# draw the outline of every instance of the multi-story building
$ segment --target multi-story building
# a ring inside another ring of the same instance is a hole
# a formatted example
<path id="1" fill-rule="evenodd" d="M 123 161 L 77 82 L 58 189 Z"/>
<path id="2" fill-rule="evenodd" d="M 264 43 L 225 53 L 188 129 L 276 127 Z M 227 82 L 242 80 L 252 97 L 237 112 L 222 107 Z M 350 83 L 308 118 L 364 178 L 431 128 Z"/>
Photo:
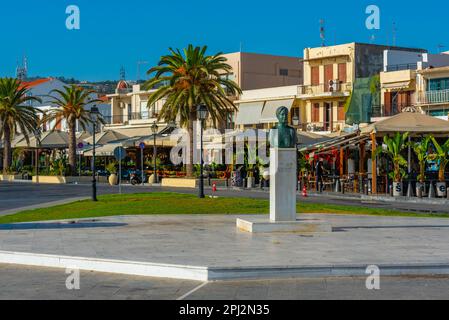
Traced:
<path id="1" fill-rule="evenodd" d="M 57 95 L 53 90 L 59 90 L 64 91 L 64 88 L 67 84 L 55 78 L 44 78 L 22 83 L 29 89 L 29 95 L 40 98 L 42 102 L 30 101 L 30 105 L 38 109 L 43 113 L 40 114 L 41 120 L 45 113 L 47 113 L 56 106 L 52 102 L 53 98 L 51 96 Z M 56 130 L 59 131 L 68 131 L 67 121 L 64 118 L 60 121 L 53 120 L 42 124 L 42 131 Z M 109 104 L 104 99 L 100 102 L 97 105 L 102 115 L 107 117 L 109 114 Z M 84 130 L 77 124 L 77 132 L 80 132 Z M 91 99 L 94 100 L 98 98 L 96 94 L 92 94 Z"/>
<path id="2" fill-rule="evenodd" d="M 421 74 L 425 73 L 429 70 L 445 66 L 449 66 L 449 54 L 433 54 L 423 53 L 419 51 L 415 52 L 404 52 L 392 50 L 386 50 L 384 53 L 384 71 L 380 73 L 381 101 L 379 108 L 375 108 L 372 116 L 374 121 L 382 120 L 381 118 L 395 115 L 401 112 L 404 108 L 417 106 L 419 104 L 425 107 L 424 100 L 424 94 L 417 95 L 417 92 L 424 92 L 425 82 L 424 78 Z"/>
<path id="3" fill-rule="evenodd" d="M 282 104 L 290 109 L 290 123 L 300 130 L 321 133 L 327 133 L 342 130 L 347 126 L 369 122 L 373 107 L 378 104 L 372 96 L 370 90 L 371 79 L 384 69 L 384 51 L 393 49 L 398 52 L 415 52 L 424 53 L 425 50 L 418 49 L 400 48 L 376 45 L 355 43 L 334 46 L 314 48 L 305 48 L 304 53 L 304 81 L 303 85 L 297 85 L 245 91 L 239 101 L 239 112 L 236 118 L 236 125 L 241 128 L 248 127 L 261 127 L 268 128 L 277 122 L 274 115 L 276 108 Z"/>
<path id="4" fill-rule="evenodd" d="M 359 124 L 369 122 L 373 107 L 376 103 L 370 93 L 370 79 L 380 73 L 384 68 L 384 50 L 394 50 L 400 52 L 418 52 L 425 53 L 426 51 L 421 49 L 401 48 L 370 44 L 354 43 L 349 43 L 335 46 L 315 48 L 305 48 L 304 53 L 304 85 L 299 87 L 298 97 L 303 103 L 301 126 L 303 130 L 329 132 L 341 130 L 347 125 Z"/>

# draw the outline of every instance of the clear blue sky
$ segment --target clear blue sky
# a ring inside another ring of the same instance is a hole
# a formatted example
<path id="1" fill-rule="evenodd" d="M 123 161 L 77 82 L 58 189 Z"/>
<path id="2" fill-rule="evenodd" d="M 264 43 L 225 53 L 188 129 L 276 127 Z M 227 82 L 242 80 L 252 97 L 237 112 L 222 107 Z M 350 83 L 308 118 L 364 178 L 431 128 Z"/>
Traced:
<path id="1" fill-rule="evenodd" d="M 268 1 L 238 0 L 217 1 L 203 0 L 168 1 L 140 0 L 119 1 L 115 0 L 25 0 L 20 1 L 3 1 L 0 10 L 0 29 L 2 33 L 2 44 L 0 48 L 0 76 L 14 76 L 17 59 L 26 54 L 29 60 L 30 75 L 75 77 L 81 80 L 91 80 L 118 79 L 121 65 L 126 68 L 128 79 L 135 79 L 137 72 L 136 62 L 143 59 L 154 65 L 160 56 L 166 53 L 168 47 L 183 47 L 190 43 L 209 46 L 210 53 L 239 51 L 242 42 L 243 51 L 283 55 L 302 56 L 303 47 L 320 46 L 319 29 L 319 20 L 325 18 L 327 43 L 370 42 L 370 36 L 375 35 L 377 44 L 392 44 L 392 25 L 395 20 L 397 27 L 397 45 L 424 48 L 437 53 L 439 44 L 447 45 L 444 51 L 449 51 L 449 4 L 445 1 L 436 0 L 418 1 L 343 1 L 317 1 L 285 0 Z M 365 28 L 366 17 L 365 10 L 369 4 L 376 4 L 381 9 L 381 30 L 372 32 Z M 66 7 L 72 4 L 79 6 L 81 13 L 81 31 L 70 31 L 65 28 Z"/>

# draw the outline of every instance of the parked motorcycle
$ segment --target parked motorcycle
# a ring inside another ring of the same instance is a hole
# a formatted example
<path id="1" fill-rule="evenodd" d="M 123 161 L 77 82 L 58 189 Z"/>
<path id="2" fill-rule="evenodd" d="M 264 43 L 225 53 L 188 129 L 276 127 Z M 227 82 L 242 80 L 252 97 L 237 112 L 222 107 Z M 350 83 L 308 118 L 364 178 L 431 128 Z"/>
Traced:
<path id="1" fill-rule="evenodd" d="M 140 171 L 132 171 L 134 172 L 130 172 L 129 176 L 130 178 L 130 182 L 133 186 L 140 185 L 143 183 L 142 179 L 142 175 Z M 145 174 L 144 175 L 144 182 L 148 181 L 147 180 L 147 178 Z"/>

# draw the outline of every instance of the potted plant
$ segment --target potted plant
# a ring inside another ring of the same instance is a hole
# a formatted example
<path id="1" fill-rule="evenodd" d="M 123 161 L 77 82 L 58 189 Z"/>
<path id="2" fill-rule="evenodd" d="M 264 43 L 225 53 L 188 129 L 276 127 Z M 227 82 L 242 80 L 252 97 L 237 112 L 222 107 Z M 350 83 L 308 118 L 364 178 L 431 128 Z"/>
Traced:
<path id="1" fill-rule="evenodd" d="M 114 161 L 108 164 L 105 169 L 110 175 L 108 179 L 109 184 L 112 186 L 116 185 L 118 184 L 118 180 L 116 164 L 118 164 Z"/>
<path id="2" fill-rule="evenodd" d="M 429 156 L 431 159 L 439 162 L 439 170 L 437 188 L 437 195 L 440 197 L 446 197 L 447 193 L 447 188 L 445 180 L 445 172 L 448 162 L 449 164 L 449 159 L 448 155 L 449 151 L 449 139 L 441 146 L 436 139 L 432 136 L 432 141 L 435 148 L 435 153 Z"/>
<path id="3" fill-rule="evenodd" d="M 413 142 L 411 146 L 415 153 L 417 157 L 419 165 L 419 174 L 417 178 L 418 181 L 416 185 L 416 194 L 422 196 L 426 196 L 426 187 L 425 183 L 426 175 L 425 177 L 426 169 L 426 165 L 428 158 L 428 152 L 429 146 L 432 138 L 431 136 L 427 136 L 422 138 L 421 142 Z"/>
<path id="4" fill-rule="evenodd" d="M 398 197 L 403 195 L 403 189 L 402 180 L 406 175 L 404 168 L 408 163 L 400 153 L 407 147 L 407 139 L 410 133 L 402 133 L 397 132 L 393 137 L 385 136 L 384 139 L 384 143 L 386 146 L 385 150 L 382 149 L 390 158 L 392 160 L 394 167 L 393 172 L 389 175 L 393 182 L 393 196 Z"/>

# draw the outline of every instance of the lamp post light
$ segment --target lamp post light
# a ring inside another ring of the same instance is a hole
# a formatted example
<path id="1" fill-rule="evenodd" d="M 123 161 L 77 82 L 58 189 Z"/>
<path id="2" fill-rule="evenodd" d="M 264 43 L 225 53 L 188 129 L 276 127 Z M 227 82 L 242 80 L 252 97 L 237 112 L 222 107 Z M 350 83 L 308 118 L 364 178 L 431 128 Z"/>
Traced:
<path id="1" fill-rule="evenodd" d="M 153 126 L 152 124 L 151 128 L 153 135 L 153 162 L 154 169 L 153 167 L 154 177 L 154 183 L 156 184 L 158 183 L 157 164 L 157 153 L 156 136 L 158 132 L 158 128 L 159 129 L 156 121 L 154 121 Z"/>
<path id="2" fill-rule="evenodd" d="M 38 185 L 39 181 L 39 157 L 41 142 L 41 129 L 39 128 L 37 128 L 34 132 L 35 137 L 36 141 L 35 164 L 36 182 Z"/>
<path id="3" fill-rule="evenodd" d="M 98 118 L 100 114 L 98 107 L 95 105 L 93 105 L 90 111 L 90 114 L 91 120 L 93 124 L 93 149 L 92 170 L 92 201 L 96 202 L 98 201 L 97 196 L 97 186 L 95 161 L 96 161 L 96 127 L 98 119 Z"/>
<path id="4" fill-rule="evenodd" d="M 204 185 L 203 168 L 204 164 L 203 153 L 203 124 L 204 120 L 206 120 L 208 116 L 208 110 L 206 105 L 203 104 L 198 106 L 197 111 L 197 118 L 200 122 L 200 173 L 199 194 L 199 198 L 205 198 L 204 189 Z"/>

